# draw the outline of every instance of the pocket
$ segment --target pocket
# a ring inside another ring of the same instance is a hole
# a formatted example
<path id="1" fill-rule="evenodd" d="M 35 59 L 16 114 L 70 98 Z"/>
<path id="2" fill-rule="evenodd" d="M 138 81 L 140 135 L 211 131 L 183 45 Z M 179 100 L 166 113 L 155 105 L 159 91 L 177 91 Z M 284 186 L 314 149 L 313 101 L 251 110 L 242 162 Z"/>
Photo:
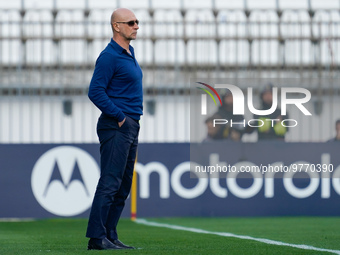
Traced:
<path id="1" fill-rule="evenodd" d="M 119 129 L 123 128 L 127 125 L 128 117 L 127 115 L 125 118 L 124 124 L 123 122 L 122 126 L 120 126 Z M 117 125 L 119 126 L 119 124 Z M 118 124 L 118 121 L 117 122 Z"/>
<path id="2" fill-rule="evenodd" d="M 116 119 L 102 114 L 99 118 L 98 121 L 97 126 L 97 130 L 114 129 L 118 129 L 118 123 Z"/>

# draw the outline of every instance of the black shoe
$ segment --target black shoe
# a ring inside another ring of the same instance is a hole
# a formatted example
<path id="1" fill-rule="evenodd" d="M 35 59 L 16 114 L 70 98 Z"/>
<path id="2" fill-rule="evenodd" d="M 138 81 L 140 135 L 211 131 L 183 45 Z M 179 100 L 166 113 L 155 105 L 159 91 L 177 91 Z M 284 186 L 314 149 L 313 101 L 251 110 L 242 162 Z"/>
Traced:
<path id="1" fill-rule="evenodd" d="M 123 249 L 135 249 L 135 247 L 130 246 L 126 245 L 119 240 L 117 239 L 115 240 L 109 239 L 113 244 Z"/>
<path id="2" fill-rule="evenodd" d="M 99 239 L 91 238 L 88 243 L 88 250 L 108 250 L 119 249 L 123 249 L 119 246 L 114 244 L 106 238 L 102 239 Z"/>

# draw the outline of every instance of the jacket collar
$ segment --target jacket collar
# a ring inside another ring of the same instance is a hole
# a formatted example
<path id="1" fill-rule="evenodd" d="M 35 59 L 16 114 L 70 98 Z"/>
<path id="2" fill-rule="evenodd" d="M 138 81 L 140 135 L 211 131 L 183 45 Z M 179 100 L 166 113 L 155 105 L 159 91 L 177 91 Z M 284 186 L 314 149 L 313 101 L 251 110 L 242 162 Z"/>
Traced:
<path id="1" fill-rule="evenodd" d="M 113 38 L 111 38 L 110 44 L 114 49 L 114 50 L 118 52 L 116 53 L 123 54 L 121 53 L 125 52 L 129 55 L 125 49 L 118 44 L 118 43 L 113 40 Z M 129 49 L 132 55 L 133 57 L 134 55 L 134 50 L 132 46 L 130 45 L 129 44 Z"/>

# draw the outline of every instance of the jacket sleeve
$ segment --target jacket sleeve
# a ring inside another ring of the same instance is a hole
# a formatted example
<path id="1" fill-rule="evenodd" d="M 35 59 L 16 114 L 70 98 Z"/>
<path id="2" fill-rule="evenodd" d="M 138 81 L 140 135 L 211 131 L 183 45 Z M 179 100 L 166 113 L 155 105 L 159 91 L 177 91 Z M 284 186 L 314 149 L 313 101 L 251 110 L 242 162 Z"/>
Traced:
<path id="1" fill-rule="evenodd" d="M 109 85 L 111 80 L 115 73 L 115 62 L 113 57 L 111 54 L 103 52 L 101 53 L 96 62 L 95 69 L 91 81 L 89 88 L 88 96 L 91 101 L 106 115 L 116 118 L 120 123 L 125 117 L 124 113 L 115 105 L 107 94 L 106 90 Z"/>

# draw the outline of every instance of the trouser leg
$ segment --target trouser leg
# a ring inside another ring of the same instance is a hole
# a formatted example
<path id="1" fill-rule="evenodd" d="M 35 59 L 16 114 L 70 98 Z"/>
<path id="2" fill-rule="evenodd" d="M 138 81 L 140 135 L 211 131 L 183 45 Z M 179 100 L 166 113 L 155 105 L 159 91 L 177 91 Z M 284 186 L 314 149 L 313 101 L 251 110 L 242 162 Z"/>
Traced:
<path id="1" fill-rule="evenodd" d="M 137 139 L 139 129 L 139 125 L 128 118 L 125 123 L 120 129 L 117 122 L 106 118 L 100 118 L 98 124 L 97 130 L 101 145 L 101 176 L 98 183 L 89 219 L 87 232 L 86 236 L 88 237 L 101 239 L 107 236 L 106 224 L 108 220 L 112 205 L 116 203 L 124 208 L 124 203 L 118 201 L 121 200 L 125 197 L 124 202 L 127 196 L 126 194 L 127 186 L 129 190 L 132 182 L 122 185 L 123 180 L 128 179 L 125 175 L 126 168 L 129 175 L 131 167 L 127 162 L 130 162 L 133 155 L 133 151 L 136 150 L 135 140 Z M 119 193 L 122 186 L 122 194 Z M 114 211 L 117 216 L 118 213 Z M 120 213 L 118 217 L 119 220 Z"/>
<path id="2" fill-rule="evenodd" d="M 110 209 L 106 225 L 107 235 L 108 238 L 113 240 L 118 239 L 117 229 L 117 225 L 122 212 L 125 205 L 125 201 L 129 194 L 131 189 L 132 180 L 135 161 L 137 149 L 138 140 L 136 138 L 135 140 L 130 149 L 130 150 L 125 170 L 121 185 L 118 193 L 114 196 L 114 200 L 110 208 Z"/>

